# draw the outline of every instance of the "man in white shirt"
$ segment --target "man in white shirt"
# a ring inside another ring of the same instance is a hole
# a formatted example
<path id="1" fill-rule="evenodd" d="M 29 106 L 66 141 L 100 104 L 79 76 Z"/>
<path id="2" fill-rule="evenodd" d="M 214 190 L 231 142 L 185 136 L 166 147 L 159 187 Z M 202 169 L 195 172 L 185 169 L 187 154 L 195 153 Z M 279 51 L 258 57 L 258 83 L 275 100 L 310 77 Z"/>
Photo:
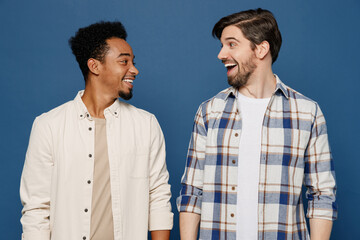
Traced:
<path id="1" fill-rule="evenodd" d="M 160 127 L 154 115 L 118 100 L 119 96 L 128 101 L 132 96 L 133 82 L 138 72 L 134 65 L 134 55 L 131 47 L 126 41 L 127 34 L 121 22 L 98 22 L 87 27 L 79 29 L 75 36 L 68 40 L 85 80 L 85 90 L 78 93 L 74 100 L 66 103 L 36 118 L 33 125 L 21 180 L 20 193 L 23 206 L 21 222 L 23 227 L 22 238 L 26 240 L 109 240 L 147 239 L 149 230 L 153 239 L 168 239 L 173 225 L 173 216 L 170 203 L 171 194 L 168 182 L 169 175 L 166 167 L 164 138 Z"/>
<path id="2" fill-rule="evenodd" d="M 329 240 L 333 220 L 337 219 L 336 188 L 334 166 L 328 142 L 325 120 L 320 108 L 317 103 L 285 85 L 272 71 L 272 64 L 276 61 L 282 40 L 275 18 L 270 11 L 262 9 L 253 9 L 232 14 L 219 20 L 213 28 L 213 36 L 219 39 L 222 46 L 218 56 L 227 69 L 227 76 L 230 87 L 222 91 L 212 98 L 202 103 L 195 117 L 194 126 L 190 142 L 185 170 L 182 180 L 182 188 L 177 203 L 180 214 L 180 231 L 182 240 L 195 240 L 200 226 L 200 239 L 208 240 L 213 239 L 244 240 L 267 239 L 288 239 L 309 240 Z M 308 210 L 306 215 L 310 220 L 310 235 L 307 228 L 302 197 L 302 189 L 303 183 L 307 188 Z"/>

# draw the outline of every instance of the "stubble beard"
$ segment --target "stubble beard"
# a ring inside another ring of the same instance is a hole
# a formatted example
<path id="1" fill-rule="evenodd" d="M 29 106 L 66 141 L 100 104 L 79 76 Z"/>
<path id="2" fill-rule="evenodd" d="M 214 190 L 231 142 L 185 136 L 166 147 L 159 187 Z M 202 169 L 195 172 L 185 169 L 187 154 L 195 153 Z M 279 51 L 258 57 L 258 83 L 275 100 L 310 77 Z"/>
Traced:
<path id="1" fill-rule="evenodd" d="M 129 89 L 131 90 L 127 93 L 123 92 L 124 91 L 119 91 L 119 97 L 120 97 L 125 100 L 130 100 L 132 97 L 133 96 L 132 89 Z"/>
<path id="2" fill-rule="evenodd" d="M 234 76 L 228 76 L 228 84 L 232 86 L 236 89 L 238 90 L 242 87 L 246 85 L 250 77 L 253 73 L 257 66 L 256 65 L 253 60 L 254 59 L 254 55 L 252 55 L 245 63 L 239 64 L 239 63 L 235 61 L 238 67 L 238 71 L 236 75 Z"/>

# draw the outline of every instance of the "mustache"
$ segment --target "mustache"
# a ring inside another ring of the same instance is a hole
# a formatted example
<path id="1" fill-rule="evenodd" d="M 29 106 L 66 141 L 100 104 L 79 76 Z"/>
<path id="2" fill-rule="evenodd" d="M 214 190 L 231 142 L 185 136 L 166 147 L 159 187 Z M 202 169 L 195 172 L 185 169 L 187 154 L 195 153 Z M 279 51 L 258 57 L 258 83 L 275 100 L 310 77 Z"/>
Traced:
<path id="1" fill-rule="evenodd" d="M 234 64 L 239 64 L 234 60 L 222 60 L 220 61 L 224 64 L 229 64 L 227 63 Z"/>
<path id="2" fill-rule="evenodd" d="M 122 78 L 125 79 L 131 79 L 135 80 L 136 79 L 136 75 L 126 75 Z"/>

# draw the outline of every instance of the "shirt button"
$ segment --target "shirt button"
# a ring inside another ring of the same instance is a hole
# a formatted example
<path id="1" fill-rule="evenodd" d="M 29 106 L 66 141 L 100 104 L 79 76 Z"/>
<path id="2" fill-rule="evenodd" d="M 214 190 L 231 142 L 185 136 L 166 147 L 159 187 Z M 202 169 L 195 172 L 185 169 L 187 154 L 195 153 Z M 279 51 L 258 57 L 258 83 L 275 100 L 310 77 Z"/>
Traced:
<path id="1" fill-rule="evenodd" d="M 86 114 L 87 117 L 89 117 L 89 114 Z"/>
<path id="2" fill-rule="evenodd" d="M 235 133 L 235 137 L 238 137 L 239 134 L 237 133 Z"/>
<path id="3" fill-rule="evenodd" d="M 88 180 L 87 183 L 90 184 L 91 184 L 91 180 Z"/>
<path id="4" fill-rule="evenodd" d="M 92 154 L 87 155 L 91 158 L 92 156 Z"/>
<path id="5" fill-rule="evenodd" d="M 86 240 L 86 236 L 83 236 L 83 240 Z"/>
<path id="6" fill-rule="evenodd" d="M 83 117 L 83 115 L 80 115 L 80 117 Z"/>
<path id="7" fill-rule="evenodd" d="M 114 112 L 115 115 L 117 115 L 117 112 Z"/>
<path id="8" fill-rule="evenodd" d="M 234 217 L 234 213 L 231 213 L 230 216 L 233 217 Z"/>
<path id="9" fill-rule="evenodd" d="M 93 129 L 90 127 L 87 129 L 90 131 Z"/>
<path id="10" fill-rule="evenodd" d="M 232 163 L 235 164 L 237 162 L 234 160 L 232 160 Z"/>
<path id="11" fill-rule="evenodd" d="M 235 189 L 234 185 L 232 188 L 233 192 Z"/>
<path id="12" fill-rule="evenodd" d="M 86 212 L 88 212 L 88 209 L 86 208 L 83 210 Z"/>

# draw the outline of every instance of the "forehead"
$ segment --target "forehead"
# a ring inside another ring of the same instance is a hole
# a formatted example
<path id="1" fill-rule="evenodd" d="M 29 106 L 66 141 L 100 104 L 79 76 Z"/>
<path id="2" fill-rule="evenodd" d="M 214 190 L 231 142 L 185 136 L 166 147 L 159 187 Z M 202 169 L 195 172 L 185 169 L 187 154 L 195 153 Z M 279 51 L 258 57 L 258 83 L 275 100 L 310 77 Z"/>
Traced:
<path id="1" fill-rule="evenodd" d="M 221 42 L 232 39 L 234 38 L 238 40 L 242 40 L 246 39 L 243 34 L 240 28 L 234 25 L 230 25 L 230 26 L 225 27 L 222 32 L 220 40 Z"/>
<path id="2" fill-rule="evenodd" d="M 122 53 L 126 53 L 131 55 L 129 56 L 133 56 L 132 48 L 131 47 L 125 40 L 118 38 L 109 38 L 111 39 L 107 39 L 106 42 L 109 48 L 107 55 L 111 55 L 114 54 L 117 56 Z"/>

